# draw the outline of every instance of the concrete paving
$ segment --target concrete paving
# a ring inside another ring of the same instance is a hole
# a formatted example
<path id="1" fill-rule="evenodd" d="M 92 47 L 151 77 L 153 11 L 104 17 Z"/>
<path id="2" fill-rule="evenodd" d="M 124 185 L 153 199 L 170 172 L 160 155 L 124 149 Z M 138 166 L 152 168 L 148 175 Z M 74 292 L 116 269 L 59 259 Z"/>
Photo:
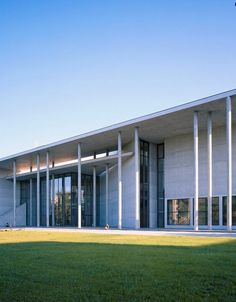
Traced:
<path id="1" fill-rule="evenodd" d="M 201 231 L 185 230 L 170 230 L 164 229 L 166 230 L 155 229 L 151 230 L 149 229 L 139 230 L 121 229 L 123 230 L 115 229 L 110 229 L 106 230 L 103 228 L 84 228 L 80 229 L 71 227 L 57 227 L 53 228 L 39 227 L 40 228 L 32 227 L 19 227 L 15 228 L 0 228 L 0 231 L 16 231 L 20 230 L 29 231 L 34 231 L 57 232 L 71 232 L 84 233 L 99 234 L 122 235 L 146 236 L 182 236 L 205 237 L 219 237 L 232 238 L 236 238 L 236 231 L 229 232 L 223 231 L 209 231 L 205 230 Z"/>

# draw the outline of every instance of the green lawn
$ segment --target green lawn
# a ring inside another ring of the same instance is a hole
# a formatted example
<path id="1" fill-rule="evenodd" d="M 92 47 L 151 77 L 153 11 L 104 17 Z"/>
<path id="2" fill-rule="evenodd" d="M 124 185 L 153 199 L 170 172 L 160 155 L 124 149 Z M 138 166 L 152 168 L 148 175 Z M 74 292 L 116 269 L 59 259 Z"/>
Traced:
<path id="1" fill-rule="evenodd" d="M 134 301 L 236 301 L 236 240 L 223 238 L 177 237 L 165 237 L 98 234 L 20 231 L 1 231 L 0 236 L 0 301 L 33 301 Z"/>

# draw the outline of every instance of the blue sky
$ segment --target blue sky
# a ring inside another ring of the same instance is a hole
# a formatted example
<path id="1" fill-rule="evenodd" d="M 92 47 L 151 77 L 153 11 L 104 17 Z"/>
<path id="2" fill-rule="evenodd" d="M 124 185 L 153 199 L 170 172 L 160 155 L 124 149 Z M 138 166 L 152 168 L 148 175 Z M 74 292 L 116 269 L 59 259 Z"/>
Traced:
<path id="1" fill-rule="evenodd" d="M 0 102 L 1 106 L 0 131 L 1 142 L 0 157 L 47 143 L 75 135 L 118 122 L 227 90 L 236 88 L 236 8 L 233 1 L 229 0 L 119 0 L 27 0 L 0 0 Z"/>

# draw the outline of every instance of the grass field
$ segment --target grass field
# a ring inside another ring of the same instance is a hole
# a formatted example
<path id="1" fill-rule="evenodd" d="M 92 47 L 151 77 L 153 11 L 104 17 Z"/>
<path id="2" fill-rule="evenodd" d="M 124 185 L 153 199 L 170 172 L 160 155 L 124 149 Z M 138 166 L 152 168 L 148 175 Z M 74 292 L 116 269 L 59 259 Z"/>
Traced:
<path id="1" fill-rule="evenodd" d="M 26 231 L 9 231 L 0 233 L 0 301 L 45 301 L 167 301 L 236 301 L 236 240 L 220 238 L 135 236 L 131 235 L 106 235 L 83 233 L 39 232 Z"/>

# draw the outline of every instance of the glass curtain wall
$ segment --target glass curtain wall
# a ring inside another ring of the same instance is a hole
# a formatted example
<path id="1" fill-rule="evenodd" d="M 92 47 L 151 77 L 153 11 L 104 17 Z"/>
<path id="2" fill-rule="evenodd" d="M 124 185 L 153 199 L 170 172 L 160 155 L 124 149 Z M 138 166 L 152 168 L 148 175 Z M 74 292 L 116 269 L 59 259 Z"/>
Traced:
<path id="1" fill-rule="evenodd" d="M 82 183 L 82 193 L 81 191 L 82 196 L 81 205 L 81 210 L 82 220 L 81 222 L 82 226 L 92 226 L 93 220 L 93 178 L 91 175 L 87 175 L 83 174 L 82 177 L 81 181 Z"/>
<path id="2" fill-rule="evenodd" d="M 78 212 L 77 173 L 70 173 L 68 174 L 54 175 L 54 191 L 53 188 L 53 181 L 51 176 L 50 179 L 50 202 L 49 213 L 50 225 L 52 225 L 52 216 L 54 212 L 54 218 L 55 226 L 78 226 Z M 81 178 L 82 186 L 82 199 L 81 203 L 82 213 L 82 226 L 92 226 L 93 218 L 93 176 L 82 174 Z M 26 203 L 26 226 L 30 225 L 30 180 L 20 181 L 20 203 L 22 204 Z M 46 178 L 42 176 L 40 183 L 40 226 L 46 226 Z M 37 226 L 37 180 L 32 178 L 32 225 Z M 99 205 L 99 177 L 97 177 L 97 205 Z M 97 210 L 97 219 L 99 214 Z"/>
<path id="3" fill-rule="evenodd" d="M 44 177 L 45 178 L 41 178 L 40 183 L 40 226 L 46 226 L 46 178 Z"/>
<path id="4" fill-rule="evenodd" d="M 141 140 L 140 143 L 140 226 L 141 228 L 145 228 L 149 227 L 149 143 Z"/>
<path id="5" fill-rule="evenodd" d="M 157 226 L 160 228 L 164 228 L 164 224 L 165 204 L 164 200 L 165 201 L 164 178 L 164 144 L 161 144 L 157 145 Z"/>
<path id="6" fill-rule="evenodd" d="M 54 192 L 55 196 L 51 199 L 54 200 L 55 226 L 77 226 L 78 222 L 77 184 L 77 174 L 71 174 L 65 175 L 55 176 L 54 183 Z M 82 226 L 92 226 L 93 216 L 93 180 L 91 175 L 86 175 L 82 174 L 81 181 L 82 186 L 81 187 L 82 192 L 81 193 L 82 197 L 81 204 L 81 214 L 82 220 L 81 222 Z"/>

